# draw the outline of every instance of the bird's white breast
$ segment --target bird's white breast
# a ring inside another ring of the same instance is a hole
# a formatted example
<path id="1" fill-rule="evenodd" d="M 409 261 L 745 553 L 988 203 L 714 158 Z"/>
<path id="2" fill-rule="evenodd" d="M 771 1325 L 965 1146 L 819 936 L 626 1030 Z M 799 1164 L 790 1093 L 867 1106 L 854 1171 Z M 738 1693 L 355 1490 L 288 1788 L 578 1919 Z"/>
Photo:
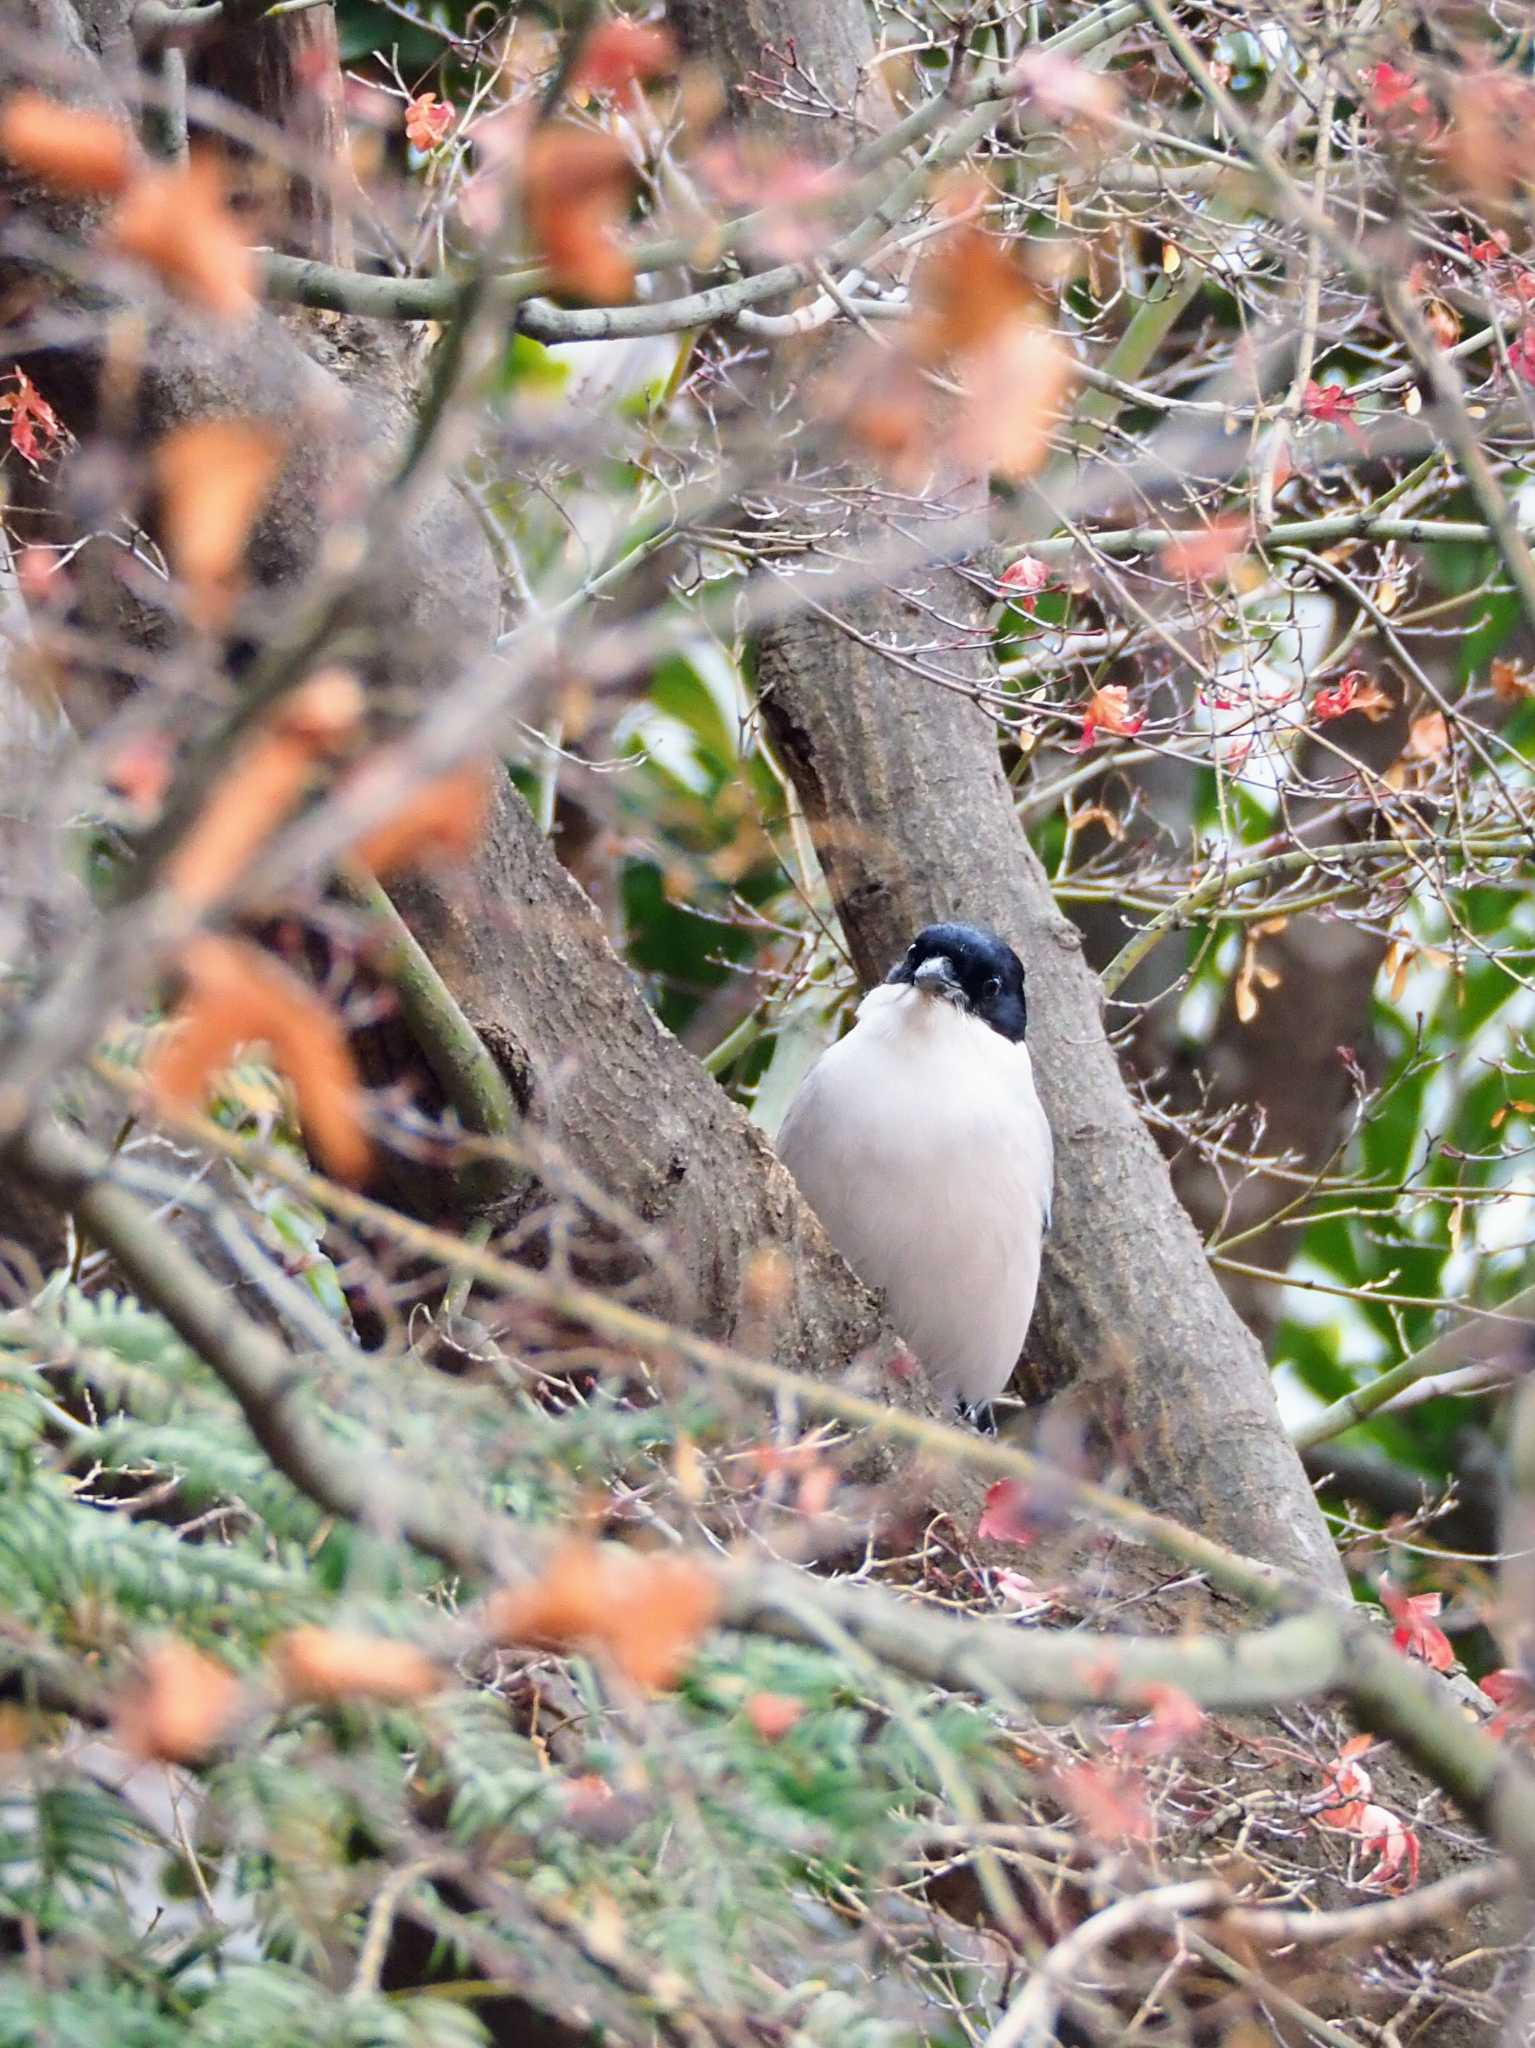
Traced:
<path id="1" fill-rule="evenodd" d="M 803 1084 L 779 1133 L 778 1150 L 843 1256 L 866 1283 L 884 1292 L 892 1322 L 945 1391 L 958 1401 L 984 1401 L 1001 1392 L 1019 1356 L 1033 1309 L 1053 1175 L 1051 1134 L 1034 1086 L 1029 1053 L 950 1003 L 902 986 L 885 984 L 863 1000 L 853 1031 L 825 1054 Z"/>

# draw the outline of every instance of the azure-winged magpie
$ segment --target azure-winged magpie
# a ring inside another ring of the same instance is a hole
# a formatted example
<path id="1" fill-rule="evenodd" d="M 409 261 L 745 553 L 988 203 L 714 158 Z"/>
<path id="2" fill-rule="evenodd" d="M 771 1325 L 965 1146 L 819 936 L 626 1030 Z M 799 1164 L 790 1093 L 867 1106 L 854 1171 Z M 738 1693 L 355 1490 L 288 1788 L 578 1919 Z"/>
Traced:
<path id="1" fill-rule="evenodd" d="M 1024 1041 L 1027 1016 L 1022 962 L 995 933 L 964 923 L 942 923 L 924 928 L 882 984 L 863 998 L 852 1030 L 822 1056 L 800 1087 L 779 1133 L 777 1149 L 834 1243 L 865 1284 L 882 1291 L 893 1324 L 949 1397 L 966 1409 L 981 1407 L 1002 1391 L 1020 1355 L 1034 1306 L 1053 1185 L 1053 1144 Z"/>

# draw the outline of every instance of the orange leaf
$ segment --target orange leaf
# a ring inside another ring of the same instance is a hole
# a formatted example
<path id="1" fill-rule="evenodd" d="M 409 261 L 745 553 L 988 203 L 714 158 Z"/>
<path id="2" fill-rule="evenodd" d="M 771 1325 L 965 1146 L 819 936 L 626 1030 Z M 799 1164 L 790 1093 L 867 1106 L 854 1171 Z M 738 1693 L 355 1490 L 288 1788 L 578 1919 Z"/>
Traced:
<path id="1" fill-rule="evenodd" d="M 440 101 L 436 93 L 427 91 L 411 101 L 406 107 L 404 121 L 405 133 L 411 146 L 424 153 L 430 153 L 444 140 L 455 119 L 455 108 L 449 103 Z"/>
<path id="2" fill-rule="evenodd" d="M 497 777 L 493 766 L 469 763 L 426 785 L 392 818 L 375 827 L 356 843 L 355 856 L 377 876 L 385 876 L 406 867 L 465 860 L 482 838 Z"/>
<path id="3" fill-rule="evenodd" d="M 1423 304 L 1422 314 L 1426 327 L 1437 346 L 1445 350 L 1453 348 L 1460 339 L 1462 330 L 1459 317 L 1453 308 L 1441 299 L 1432 296 Z"/>
<path id="4" fill-rule="evenodd" d="M 1221 575 L 1234 554 L 1241 552 L 1251 537 L 1251 523 L 1237 514 L 1222 516 L 1207 526 L 1172 535 L 1161 550 L 1161 562 L 1170 575 L 1193 581 L 1209 581 Z"/>
<path id="5" fill-rule="evenodd" d="M 963 356 L 957 366 L 966 391 L 952 445 L 959 461 L 1021 483 L 1041 469 L 1074 376 L 1073 361 L 1059 340 L 1036 313 L 1011 316 L 993 336 Z"/>
<path id="6" fill-rule="evenodd" d="M 263 1040 L 293 1088 L 306 1143 L 321 1166 L 340 1180 L 359 1182 L 369 1169 L 370 1144 L 363 1126 L 358 1076 L 342 1026 L 331 1009 L 281 964 L 247 942 L 203 936 L 188 944 L 181 959 L 187 990 L 177 1008 L 174 1029 L 156 1051 L 144 1073 L 152 1098 L 171 1111 L 194 1112 L 243 1044 Z"/>
<path id="7" fill-rule="evenodd" d="M 666 27 L 622 17 L 602 23 L 593 29 L 583 45 L 570 78 L 571 90 L 612 93 L 674 69 L 678 58 L 675 40 Z"/>
<path id="8" fill-rule="evenodd" d="M 337 664 L 318 669 L 308 680 L 280 702 L 272 718 L 271 729 L 306 744 L 316 757 L 334 752 L 354 734 L 362 716 L 365 700 L 354 672 Z"/>
<path id="9" fill-rule="evenodd" d="M 277 477 L 284 443 L 271 426 L 251 420 L 226 419 L 201 420 L 172 430 L 155 448 L 153 462 L 164 542 L 172 567 L 188 588 L 188 612 L 198 624 L 211 630 L 225 622 L 236 593 L 237 578 L 250 533 Z"/>
<path id="10" fill-rule="evenodd" d="M 227 204 L 223 176 L 215 158 L 197 152 L 184 164 L 147 169 L 130 185 L 106 227 L 108 245 L 149 265 L 173 292 L 219 317 L 238 320 L 254 308 L 255 261 Z"/>
<path id="11" fill-rule="evenodd" d="M 169 740 L 161 733 L 143 733 L 127 741 L 116 750 L 106 765 L 105 778 L 108 785 L 143 815 L 150 816 L 157 811 L 169 785 L 174 756 Z"/>
<path id="12" fill-rule="evenodd" d="M 361 690 L 348 670 L 332 668 L 320 671 L 288 699 L 268 726 L 247 742 L 165 865 L 165 884 L 191 906 L 202 909 L 220 900 L 241 876 L 272 831 L 292 812 L 308 785 L 316 758 L 330 751 L 354 729 L 362 710 Z"/>
<path id="13" fill-rule="evenodd" d="M 437 1664 L 410 1643 L 311 1626 L 288 1631 L 273 1646 L 283 1691 L 290 1700 L 323 1705 L 347 1699 L 367 1699 L 386 1704 L 408 1704 L 427 1698 L 443 1686 L 443 1675 Z"/>
<path id="14" fill-rule="evenodd" d="M 1150 1840 L 1155 1827 L 1141 1776 L 1134 1770 L 1123 1765 L 1085 1761 L 1065 1768 L 1056 1773 L 1055 1787 L 1063 1803 L 1078 1816 L 1089 1833 L 1100 1840 Z"/>
<path id="15" fill-rule="evenodd" d="M 1490 671 L 1490 683 L 1496 697 L 1502 702 L 1510 704 L 1519 702 L 1535 693 L 1535 679 L 1520 669 L 1516 662 L 1503 658 L 1492 660 Z"/>
<path id="16" fill-rule="evenodd" d="M 971 221 L 965 221 L 941 238 L 918 272 L 914 294 L 919 314 L 914 341 L 920 357 L 931 364 L 946 356 L 965 354 L 992 341 L 1011 320 L 1035 315 L 1038 301 L 1034 286 L 997 240 Z M 982 197 L 985 190 L 968 180 L 949 195 L 946 206 L 952 213 Z"/>
<path id="17" fill-rule="evenodd" d="M 0 108 L 0 151 L 20 168 L 56 190 L 76 195 L 117 195 L 126 188 L 140 164 L 139 152 L 129 131 L 107 115 L 67 106 L 36 93 L 24 91 L 13 94 Z"/>
<path id="18" fill-rule="evenodd" d="M 530 235 L 548 268 L 553 289 L 596 303 L 626 302 L 633 294 L 633 272 L 630 257 L 617 246 L 616 236 L 625 221 L 635 173 L 627 152 L 614 135 L 553 121 L 537 128 L 528 140 L 523 167 L 523 207 Z"/>
<path id="19" fill-rule="evenodd" d="M 916 313 L 906 343 L 912 359 L 930 370 L 949 358 L 966 392 L 949 441 L 959 462 L 1023 481 L 1040 467 L 1048 450 L 1048 437 L 1072 381 L 1074 367 L 1067 351 L 1045 323 L 1035 285 L 999 242 L 972 221 L 963 221 L 941 240 L 918 272 L 915 288 Z M 978 201 L 986 189 L 966 180 L 955 188 L 945 203 L 952 213 Z"/>
<path id="20" fill-rule="evenodd" d="M 1372 1747 L 1373 1737 L 1366 1734 L 1348 1738 L 1334 1761 L 1325 1766 L 1323 1804 L 1316 1817 L 1319 1825 L 1348 1832 L 1355 1828 L 1372 1791 L 1372 1777 L 1356 1759 Z"/>
<path id="21" fill-rule="evenodd" d="M 502 1591 L 489 1602 L 486 1625 L 495 1638 L 556 1649 L 590 1646 L 604 1651 L 618 1669 L 641 1687 L 656 1689 L 673 1684 L 696 1640 L 715 1618 L 720 1600 L 714 1580 L 703 1567 L 685 1558 L 655 1556 L 574 1539 L 555 1552 L 542 1576 L 524 1587 Z"/>
<path id="22" fill-rule="evenodd" d="M 792 1729 L 802 1717 L 805 1711 L 803 1701 L 784 1695 L 760 1692 L 751 1694 L 744 1703 L 744 1714 L 757 1735 L 764 1741 L 778 1741 Z"/>
<path id="23" fill-rule="evenodd" d="M 1442 712 L 1434 711 L 1418 717 L 1411 724 L 1406 751 L 1412 757 L 1426 761 L 1437 758 L 1448 749 L 1450 737 L 1447 722 Z"/>
<path id="24" fill-rule="evenodd" d="M 143 1759 L 187 1763 L 198 1761 L 212 1748 L 234 1717 L 241 1687 L 233 1672 L 178 1637 L 156 1645 L 143 1659 L 139 1680 L 119 1701 L 114 1719 L 117 1738 L 125 1750 Z"/>

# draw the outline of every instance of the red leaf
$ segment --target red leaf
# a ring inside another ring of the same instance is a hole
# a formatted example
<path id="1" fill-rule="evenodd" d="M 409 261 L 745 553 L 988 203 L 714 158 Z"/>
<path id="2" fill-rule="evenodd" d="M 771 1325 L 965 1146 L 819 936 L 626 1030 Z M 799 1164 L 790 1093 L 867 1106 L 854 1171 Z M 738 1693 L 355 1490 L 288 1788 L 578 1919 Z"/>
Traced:
<path id="1" fill-rule="evenodd" d="M 1420 118 L 1432 118 L 1432 108 L 1426 92 L 1415 76 L 1383 61 L 1366 75 L 1372 109 L 1380 116 L 1389 116 L 1399 111 Z"/>
<path id="2" fill-rule="evenodd" d="M 1205 1712 L 1189 1694 L 1174 1686 L 1161 1683 L 1145 1685 L 1143 1696 L 1151 1710 L 1149 1717 L 1109 1735 L 1110 1746 L 1124 1756 L 1158 1756 L 1177 1750 L 1200 1733 L 1208 1719 Z"/>
<path id="3" fill-rule="evenodd" d="M 1318 689 L 1312 701 L 1312 716 L 1315 723 L 1325 723 L 1353 712 L 1360 712 L 1374 724 L 1387 716 L 1394 707 L 1392 699 L 1361 669 L 1348 671 L 1334 687 Z"/>
<path id="4" fill-rule="evenodd" d="M 1443 1672 L 1452 1668 L 1456 1660 L 1454 1651 L 1445 1633 L 1432 1622 L 1442 1608 L 1442 1595 L 1436 1591 L 1410 1596 L 1400 1592 L 1383 1572 L 1380 1582 L 1379 1594 L 1381 1605 L 1396 1624 L 1393 1640 L 1395 1646 L 1406 1654 L 1426 1662 L 1435 1670 Z"/>
<path id="5" fill-rule="evenodd" d="M 1526 1674 L 1514 1668 L 1505 1667 L 1488 1674 L 1481 1682 L 1481 1690 L 1503 1710 L 1488 1723 L 1487 1732 L 1497 1740 L 1511 1732 L 1528 1736 L 1535 1728 L 1535 1685 Z"/>
<path id="6" fill-rule="evenodd" d="M 1244 548 L 1251 535 L 1250 523 L 1236 514 L 1215 521 L 1208 526 L 1172 536 L 1161 550 L 1161 560 L 1168 573 L 1191 581 L 1208 581 L 1220 575 L 1232 558 Z"/>
<path id="7" fill-rule="evenodd" d="M 1014 562 L 1004 571 L 999 579 L 1000 587 L 1009 593 L 1009 599 L 1018 609 L 1031 616 L 1035 613 L 1037 596 L 1051 584 L 1051 574 L 1047 565 L 1036 557 L 1025 555 Z"/>
<path id="8" fill-rule="evenodd" d="M 1348 426 L 1353 422 L 1358 396 L 1344 386 L 1336 383 L 1322 384 L 1312 381 L 1306 385 L 1303 397 L 1303 409 L 1307 417 L 1329 423 Z"/>
<path id="9" fill-rule="evenodd" d="M 1372 1746 L 1372 1737 L 1360 1734 L 1346 1742 L 1336 1759 L 1325 1768 L 1323 1804 L 1316 1817 L 1319 1825 L 1336 1830 L 1353 1831 L 1373 1789 L 1370 1775 L 1356 1759 Z"/>
<path id="10" fill-rule="evenodd" d="M 60 446 L 64 438 L 64 430 L 53 410 L 24 372 L 16 365 L 11 374 L 16 378 L 17 390 L 0 395 L 0 415 L 9 415 L 9 437 L 11 446 L 35 469 Z"/>
<path id="11" fill-rule="evenodd" d="M 1375 1853 L 1377 1859 L 1373 1867 L 1360 1881 L 1362 1889 L 1375 1892 L 1398 1893 L 1409 1889 L 1418 1881 L 1420 1846 L 1418 1837 L 1396 1813 L 1379 1805 L 1366 1804 L 1360 1813 L 1356 1826 L 1364 1851 Z"/>
<path id="12" fill-rule="evenodd" d="M 1456 239 L 1471 261 L 1480 265 L 1489 265 L 1497 262 L 1508 253 L 1508 238 L 1503 233 L 1483 240 L 1475 240 L 1467 233 L 1461 233 Z"/>
<path id="13" fill-rule="evenodd" d="M 1507 1705 L 1517 1703 L 1535 1706 L 1535 1687 L 1524 1673 L 1512 1667 L 1503 1667 L 1487 1675 L 1480 1683 L 1480 1689 L 1498 1705 Z"/>
<path id="14" fill-rule="evenodd" d="M 1145 713 L 1130 713 L 1127 687 L 1120 685 L 1105 685 L 1094 691 L 1085 709 L 1082 732 L 1076 751 L 1087 751 L 1093 746 L 1100 731 L 1119 736 L 1132 736 L 1145 725 Z"/>
<path id="15" fill-rule="evenodd" d="M 978 1539 L 1025 1544 L 1032 1542 L 1038 1533 L 1038 1525 L 1029 1512 L 1029 1492 L 1019 1480 L 1001 1478 L 988 1489 L 976 1533 Z"/>

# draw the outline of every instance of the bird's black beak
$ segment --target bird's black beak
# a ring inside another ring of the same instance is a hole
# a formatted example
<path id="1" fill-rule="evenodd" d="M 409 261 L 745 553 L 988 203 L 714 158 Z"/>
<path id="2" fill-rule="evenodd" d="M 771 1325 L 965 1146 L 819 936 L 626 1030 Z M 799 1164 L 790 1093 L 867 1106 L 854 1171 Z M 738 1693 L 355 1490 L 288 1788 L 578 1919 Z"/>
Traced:
<path id="1" fill-rule="evenodd" d="M 924 960 L 917 968 L 913 976 L 914 987 L 926 994 L 943 997 L 951 1001 L 964 1003 L 964 992 L 950 960 L 946 955 L 934 955 Z"/>

